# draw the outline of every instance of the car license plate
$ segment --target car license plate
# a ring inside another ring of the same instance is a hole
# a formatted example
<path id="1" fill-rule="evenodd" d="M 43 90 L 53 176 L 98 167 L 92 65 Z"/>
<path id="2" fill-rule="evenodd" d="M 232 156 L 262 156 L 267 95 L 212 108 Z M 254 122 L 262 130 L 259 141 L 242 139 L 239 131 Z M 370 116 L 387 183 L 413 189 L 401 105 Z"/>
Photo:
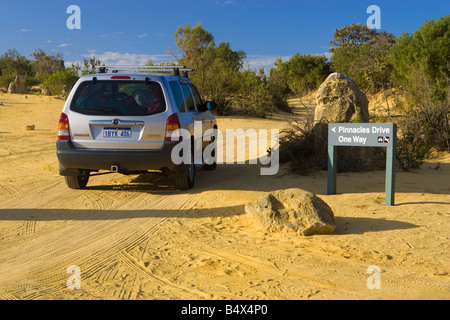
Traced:
<path id="1" fill-rule="evenodd" d="M 131 132 L 131 128 L 104 128 L 103 133 L 103 137 L 106 138 L 115 138 L 124 139 L 131 138 L 132 134 Z"/>

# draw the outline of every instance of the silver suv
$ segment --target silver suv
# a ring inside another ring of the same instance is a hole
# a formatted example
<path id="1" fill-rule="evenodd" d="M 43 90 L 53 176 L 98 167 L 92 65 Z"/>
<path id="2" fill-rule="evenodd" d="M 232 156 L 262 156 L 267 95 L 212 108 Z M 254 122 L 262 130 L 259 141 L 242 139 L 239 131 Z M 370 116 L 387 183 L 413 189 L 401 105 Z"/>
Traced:
<path id="1" fill-rule="evenodd" d="M 185 129 L 191 136 L 192 153 L 195 145 L 201 145 L 203 149 L 213 142 L 214 138 L 208 140 L 194 135 L 194 124 L 200 123 L 204 134 L 209 129 L 217 129 L 216 119 L 210 111 L 215 109 L 216 104 L 210 101 L 203 102 L 199 93 L 187 76 L 188 71 L 182 67 L 170 68 L 175 74 L 162 74 L 166 69 L 156 69 L 157 73 L 148 73 L 148 68 L 139 73 L 133 72 L 122 73 L 113 69 L 111 74 L 108 67 L 102 67 L 98 74 L 84 76 L 76 83 L 67 99 L 59 121 L 58 129 L 57 152 L 60 174 L 64 177 L 69 188 L 82 189 L 86 187 L 90 176 L 102 171 L 106 171 L 124 174 L 139 174 L 156 171 L 165 174 L 174 179 L 176 187 L 182 191 L 194 187 L 195 171 L 201 167 L 211 170 L 216 168 L 215 162 L 211 164 L 196 164 L 192 161 L 176 165 L 172 159 L 172 150 L 183 138 L 173 141 L 172 133 L 179 129 Z"/>

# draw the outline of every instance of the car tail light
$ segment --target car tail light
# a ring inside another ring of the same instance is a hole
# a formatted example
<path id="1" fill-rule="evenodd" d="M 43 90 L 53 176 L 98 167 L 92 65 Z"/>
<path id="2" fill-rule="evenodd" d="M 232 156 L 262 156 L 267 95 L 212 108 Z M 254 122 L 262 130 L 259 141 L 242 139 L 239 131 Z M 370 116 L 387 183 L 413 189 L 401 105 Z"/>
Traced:
<path id="1" fill-rule="evenodd" d="M 112 76 L 111 79 L 116 80 L 128 80 L 132 78 L 129 76 Z"/>
<path id="2" fill-rule="evenodd" d="M 180 129 L 181 127 L 179 119 L 177 114 L 172 114 L 167 120 L 166 128 L 166 132 L 165 141 L 174 141 L 172 138 L 173 133 Z M 176 140 L 181 141 L 182 139 L 182 137 L 180 135 L 179 138 L 175 138 L 175 142 Z"/>
<path id="3" fill-rule="evenodd" d="M 62 113 L 59 121 L 58 128 L 58 139 L 61 140 L 68 140 L 70 139 L 69 124 L 67 115 L 64 113 Z"/>

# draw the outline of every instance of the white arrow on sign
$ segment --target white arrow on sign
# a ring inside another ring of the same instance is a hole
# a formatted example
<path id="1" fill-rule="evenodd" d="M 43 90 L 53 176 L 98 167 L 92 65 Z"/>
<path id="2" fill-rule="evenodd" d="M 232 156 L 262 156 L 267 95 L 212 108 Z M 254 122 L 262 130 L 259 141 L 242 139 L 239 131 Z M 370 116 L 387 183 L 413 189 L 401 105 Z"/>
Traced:
<path id="1" fill-rule="evenodd" d="M 333 127 L 331 130 L 336 133 L 336 127 Z"/>

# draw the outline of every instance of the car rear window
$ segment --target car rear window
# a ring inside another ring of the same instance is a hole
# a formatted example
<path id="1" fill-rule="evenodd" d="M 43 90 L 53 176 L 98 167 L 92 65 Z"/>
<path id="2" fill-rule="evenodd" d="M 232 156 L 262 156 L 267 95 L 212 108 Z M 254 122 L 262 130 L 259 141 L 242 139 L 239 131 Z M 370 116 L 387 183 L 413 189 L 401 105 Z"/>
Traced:
<path id="1" fill-rule="evenodd" d="M 73 111 L 89 115 L 138 115 L 145 116 L 160 113 L 166 111 L 166 104 L 160 83 L 150 81 L 146 82 L 142 81 L 98 81 L 87 81 L 80 84 L 75 93 L 70 109 Z"/>

